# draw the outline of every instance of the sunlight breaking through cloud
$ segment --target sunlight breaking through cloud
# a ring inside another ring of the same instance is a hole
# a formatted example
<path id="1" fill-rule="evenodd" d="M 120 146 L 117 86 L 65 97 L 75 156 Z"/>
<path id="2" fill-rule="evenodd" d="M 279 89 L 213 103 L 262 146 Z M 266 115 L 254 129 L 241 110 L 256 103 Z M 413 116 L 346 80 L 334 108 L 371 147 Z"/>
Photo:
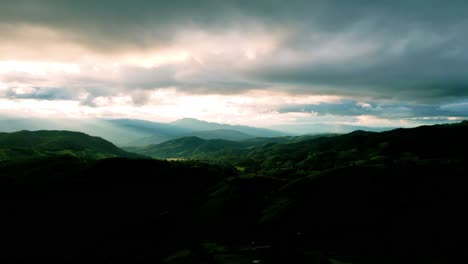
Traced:
<path id="1" fill-rule="evenodd" d="M 463 10 L 467 3 L 443 4 L 437 1 L 422 4 L 403 1 L 362 5 L 324 1 L 295 1 L 288 3 L 257 0 L 248 5 L 233 1 L 200 1 L 196 4 L 177 2 L 172 3 L 137 1 L 130 5 L 124 1 L 102 1 L 86 5 L 73 1 L 26 1 L 22 4 L 14 2 L 0 3 L 0 33 L 3 37 L 0 43 L 0 95 L 3 101 L 17 106 L 9 112 L 39 107 L 47 100 L 47 104 L 60 106 L 61 102 L 70 101 L 75 116 L 132 116 L 155 120 L 165 120 L 188 116 L 216 121 L 270 125 L 286 122 L 293 115 L 305 115 L 313 122 L 318 119 L 311 117 L 331 115 L 335 117 L 355 117 L 354 122 L 366 122 L 358 116 L 372 116 L 386 121 L 372 122 L 398 125 L 409 118 L 463 118 L 468 116 L 465 105 L 468 98 L 466 66 L 468 62 L 467 38 L 465 32 L 468 21 Z M 70 111 L 56 108 L 57 114 Z"/>

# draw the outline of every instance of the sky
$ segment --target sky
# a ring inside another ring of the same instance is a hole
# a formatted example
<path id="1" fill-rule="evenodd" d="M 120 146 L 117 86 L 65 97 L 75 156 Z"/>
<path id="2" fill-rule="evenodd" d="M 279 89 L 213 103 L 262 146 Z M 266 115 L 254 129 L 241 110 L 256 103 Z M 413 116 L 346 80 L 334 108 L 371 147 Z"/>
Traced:
<path id="1" fill-rule="evenodd" d="M 211 0 L 186 1 L 104 0 L 5 0 L 0 2 L 0 115 L 5 116 L 61 118 L 132 118 L 166 122 L 188 117 L 217 122 L 268 127 L 282 125 L 339 124 L 379 127 L 405 127 L 423 124 L 452 122 L 468 118 L 468 1 L 447 1 L 425 0 L 402 1 L 336 0 L 319 1 L 239 0 L 235 1 Z"/>

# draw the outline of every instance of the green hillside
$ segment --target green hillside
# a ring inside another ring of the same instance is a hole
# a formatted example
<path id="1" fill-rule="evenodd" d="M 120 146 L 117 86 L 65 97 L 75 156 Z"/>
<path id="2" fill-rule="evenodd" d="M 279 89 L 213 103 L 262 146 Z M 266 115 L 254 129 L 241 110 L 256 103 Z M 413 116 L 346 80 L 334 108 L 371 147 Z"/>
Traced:
<path id="1" fill-rule="evenodd" d="M 337 134 L 320 134 L 318 135 L 290 136 L 257 138 L 249 138 L 238 140 L 210 139 L 204 139 L 200 137 L 193 136 L 187 137 L 183 137 L 157 144 L 150 145 L 145 147 L 127 147 L 126 150 L 155 158 L 164 159 L 170 158 L 195 159 L 210 161 L 225 162 L 234 164 L 244 159 L 246 155 L 257 150 L 256 146 L 264 147 L 273 144 L 286 144 L 300 142 L 307 140 L 325 137 L 333 137 Z M 225 130 L 218 130 L 211 134 L 212 131 L 195 132 L 194 134 L 210 137 L 220 133 L 224 133 Z"/>
<path id="2" fill-rule="evenodd" d="M 206 161 L 223 162 L 229 163 L 245 169 L 249 172 L 261 173 L 274 176 L 291 177 L 297 174 L 306 174 L 311 170 L 320 170 L 342 166 L 359 165 L 383 165 L 396 162 L 417 163 L 444 162 L 456 162 L 465 153 L 454 146 L 467 145 L 468 121 L 456 124 L 425 126 L 408 129 L 398 129 L 382 132 L 375 132 L 357 131 L 343 135 L 329 134 L 294 137 L 256 138 L 239 141 L 215 140 L 205 140 L 195 137 L 181 138 L 142 148 L 132 148 L 131 151 L 156 158 L 168 158 L 201 159 Z"/>
<path id="3" fill-rule="evenodd" d="M 136 158 L 142 156 L 124 151 L 111 143 L 99 137 L 93 137 L 83 133 L 66 131 L 44 131 L 22 131 L 10 133 L 0 133 L 0 160 L 4 161 L 30 159 L 35 158 L 64 155 L 69 155 L 86 159 L 98 159 L 114 157 L 121 157 Z"/>
<path id="4" fill-rule="evenodd" d="M 92 258 L 104 263 L 305 263 L 385 263 L 455 263 L 468 257 L 465 249 L 468 217 L 464 211 L 467 205 L 468 122 L 458 124 L 429 126 L 377 133 L 358 131 L 344 135 L 282 139 L 277 142 L 268 142 L 258 139 L 253 142 L 217 140 L 205 140 L 195 137 L 181 138 L 145 148 L 147 155 L 199 159 L 226 163 L 217 164 L 194 161 L 170 161 L 116 158 L 89 161 L 71 156 L 49 156 L 12 163 L 0 164 L 0 202 L 5 205 L 5 212 L 0 219 L 0 225 L 9 227 L 2 236 L 4 253 L 0 258 L 32 261 L 39 259 L 60 261 L 67 258 L 78 264 Z M 59 151 L 64 147 L 75 150 L 85 148 L 98 152 L 114 150 L 101 140 L 78 133 L 58 131 L 3 133 L 0 141 L 2 148 L 34 149 L 39 153 Z"/>
<path id="5" fill-rule="evenodd" d="M 143 155 L 150 156 L 150 157 L 164 159 L 171 158 L 194 159 L 211 160 L 215 157 L 226 157 L 240 152 L 245 146 L 244 144 L 237 142 L 219 139 L 214 139 L 206 140 L 196 137 L 183 137 L 156 145 L 152 145 L 142 148 L 127 148 L 127 149 Z"/>
<path id="6" fill-rule="evenodd" d="M 343 135 L 331 137 L 322 137 L 288 144 L 273 143 L 252 147 L 238 162 L 254 171 L 259 171 L 271 175 L 291 177 L 297 173 L 308 173 L 312 170 L 320 170 L 344 166 L 365 165 L 383 165 L 407 163 L 413 164 L 418 163 L 429 163 L 438 162 L 443 163 L 458 162 L 467 155 L 461 146 L 468 146 L 468 122 L 453 124 L 428 126 L 406 129 L 397 129 L 380 133 L 375 132 L 357 131 Z"/>

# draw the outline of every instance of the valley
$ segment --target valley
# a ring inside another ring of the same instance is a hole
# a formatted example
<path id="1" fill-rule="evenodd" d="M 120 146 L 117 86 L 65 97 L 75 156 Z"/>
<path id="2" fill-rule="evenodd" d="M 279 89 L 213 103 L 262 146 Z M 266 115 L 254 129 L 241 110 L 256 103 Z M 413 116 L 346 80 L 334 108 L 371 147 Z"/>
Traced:
<path id="1" fill-rule="evenodd" d="M 250 263 L 257 261 L 268 263 L 302 262 L 317 263 L 392 263 L 404 261 L 438 263 L 463 256 L 462 243 L 467 232 L 462 208 L 466 205 L 466 155 L 468 124 L 462 123 L 393 130 L 381 133 L 360 131 L 339 135 L 333 134 L 242 139 L 238 141 L 184 137 L 145 147 L 132 147 L 121 150 L 110 142 L 81 133 L 65 131 L 25 131 L 0 134 L 0 151 L 2 158 L 0 165 L 0 200 L 6 210 L 0 223 L 10 228 L 3 236 L 5 253 L 1 255 L 5 260 L 20 257 L 24 261 L 40 259 L 59 262 L 64 258 L 79 262 L 90 258 L 116 263 L 131 262 L 137 260 L 170 263 Z M 437 242 L 441 239 L 446 242 L 442 248 Z"/>

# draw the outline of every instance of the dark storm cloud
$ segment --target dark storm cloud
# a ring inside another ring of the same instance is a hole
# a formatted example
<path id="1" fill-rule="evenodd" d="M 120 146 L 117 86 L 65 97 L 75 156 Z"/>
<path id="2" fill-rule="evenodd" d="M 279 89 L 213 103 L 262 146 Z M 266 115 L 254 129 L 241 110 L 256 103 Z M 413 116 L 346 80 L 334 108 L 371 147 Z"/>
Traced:
<path id="1" fill-rule="evenodd" d="M 48 28 L 59 34 L 57 38 L 76 43 L 96 52 L 111 53 L 137 49 L 150 49 L 171 44 L 184 32 L 196 29 L 215 35 L 228 31 L 248 32 L 255 26 L 266 32 L 279 30 L 285 33 L 285 37 L 279 41 L 271 53 L 260 57 L 248 67 L 240 69 L 227 66 L 197 68 L 197 73 L 181 74 L 185 68 L 170 65 L 151 70 L 130 68 L 122 75 L 128 78 L 102 84 L 114 85 L 116 91 L 128 91 L 173 86 L 185 91 L 196 93 L 237 93 L 248 89 L 272 87 L 292 93 L 319 94 L 333 94 L 359 98 L 391 99 L 423 104 L 448 103 L 456 99 L 468 97 L 468 5 L 467 1 L 418 1 L 286 1 L 272 0 L 230 1 L 210 0 L 190 1 L 174 0 L 170 1 L 118 0 L 81 1 L 69 0 L 18 0 L 0 2 L 0 27 L 5 35 L 20 26 L 32 26 Z"/>
<path id="2" fill-rule="evenodd" d="M 254 0 L 250 1 L 236 0 L 227 1 L 217 0 L 181 0 L 161 1 L 139 0 L 84 0 L 80 1 L 70 0 L 17 0 L 13 1 L 2 1 L 0 11 L 0 23 L 9 24 L 43 26 L 58 30 L 74 40 L 84 42 L 92 47 L 102 49 L 123 48 L 127 46 L 151 46 L 170 41 L 177 32 L 187 27 L 199 27 L 204 29 L 222 31 L 238 27 L 249 27 L 253 22 L 272 28 L 285 26 L 294 31 L 299 30 L 304 36 L 317 31 L 334 32 L 342 32 L 356 23 L 369 21 L 379 29 L 390 29 L 403 30 L 409 26 L 418 26 L 433 31 L 449 31 L 452 26 L 465 22 L 467 5 L 465 1 L 452 0 L 449 4 L 445 1 L 329 1 L 306 1 Z M 291 45 L 301 44 L 292 39 Z"/>
<path id="3" fill-rule="evenodd" d="M 435 35 L 435 40 L 427 39 L 423 36 L 412 36 L 410 32 L 406 38 L 392 38 L 392 34 L 384 35 L 374 35 L 375 47 L 364 55 L 338 62 L 331 62 L 323 61 L 319 63 L 315 61 L 307 61 L 293 65 L 281 63 L 277 58 L 273 57 L 266 61 L 264 65 L 253 70 L 254 77 L 273 83 L 280 83 L 293 86 L 294 90 L 298 92 L 312 92 L 356 96 L 367 96 L 400 99 L 426 101 L 445 99 L 450 99 L 461 96 L 468 96 L 468 48 L 463 47 L 468 41 L 468 37 L 461 37 L 462 31 L 456 36 Z M 390 44 L 397 45 L 402 39 L 409 42 L 414 41 L 429 41 L 419 46 L 410 43 L 403 49 L 394 53 Z M 351 48 L 348 52 L 354 52 Z M 308 50 L 304 50 L 305 55 Z"/>
<path id="4" fill-rule="evenodd" d="M 192 27 L 199 27 L 222 30 L 226 25 L 239 24 L 237 8 L 240 4 L 220 1 L 203 0 L 199 1 L 182 1 L 178 0 L 164 1 L 131 0 L 102 0 L 98 1 L 90 0 L 79 1 L 69 0 L 20 0 L 2 2 L 0 10 L 0 23 L 19 25 L 26 25 L 41 26 L 55 30 L 63 34 L 64 39 L 70 39 L 102 52 L 109 52 L 120 49 L 143 48 L 150 48 L 166 44 L 181 30 Z"/>

